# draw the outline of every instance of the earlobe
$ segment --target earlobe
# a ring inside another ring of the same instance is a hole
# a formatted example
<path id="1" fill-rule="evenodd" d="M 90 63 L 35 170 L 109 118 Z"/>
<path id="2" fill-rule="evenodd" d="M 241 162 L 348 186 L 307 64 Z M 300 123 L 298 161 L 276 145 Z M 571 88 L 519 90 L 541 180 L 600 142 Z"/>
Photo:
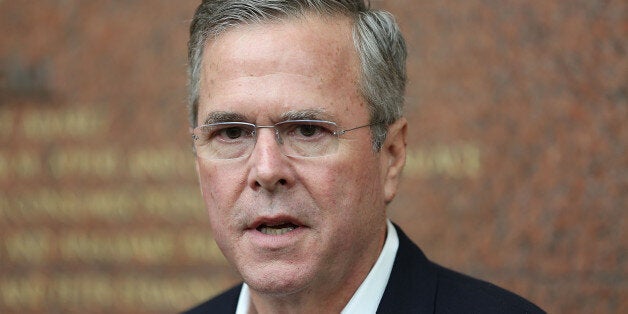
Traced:
<path id="1" fill-rule="evenodd" d="M 394 123 L 389 126 L 386 140 L 382 149 L 383 157 L 387 159 L 385 172 L 383 177 L 385 181 L 384 186 L 385 202 L 390 203 L 396 195 L 401 173 L 405 164 L 406 157 L 407 135 L 407 121 L 403 116 Z"/>

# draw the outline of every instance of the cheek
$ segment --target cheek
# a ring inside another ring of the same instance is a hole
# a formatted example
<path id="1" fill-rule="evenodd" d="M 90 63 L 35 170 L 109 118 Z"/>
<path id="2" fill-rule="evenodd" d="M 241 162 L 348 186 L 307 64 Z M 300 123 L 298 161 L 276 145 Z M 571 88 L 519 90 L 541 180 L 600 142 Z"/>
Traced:
<path id="1" fill-rule="evenodd" d="M 221 217 L 215 217 L 220 215 L 226 210 L 230 208 L 235 202 L 242 188 L 243 181 L 235 171 L 229 170 L 232 167 L 224 167 L 200 163 L 199 166 L 199 176 L 201 191 L 203 199 L 212 221 Z"/>
<path id="2" fill-rule="evenodd" d="M 217 168 L 203 164 L 199 164 L 198 168 L 200 185 L 202 196 L 206 203 L 211 203 L 210 200 L 214 200 L 214 195 L 217 195 L 216 191 L 213 190 L 217 187 L 216 181 L 219 176 L 217 176 Z"/>
<path id="3" fill-rule="evenodd" d="M 381 189 L 376 188 L 379 186 L 378 171 L 373 167 L 366 166 L 374 164 L 366 160 L 361 162 L 357 161 L 337 163 L 333 165 L 325 163 L 318 167 L 311 168 L 308 172 L 303 174 L 302 181 L 313 198 L 318 204 L 319 208 L 334 216 L 352 215 L 356 208 L 361 208 L 357 211 L 363 210 L 365 206 L 370 207 L 377 206 L 377 199 L 381 198 Z"/>

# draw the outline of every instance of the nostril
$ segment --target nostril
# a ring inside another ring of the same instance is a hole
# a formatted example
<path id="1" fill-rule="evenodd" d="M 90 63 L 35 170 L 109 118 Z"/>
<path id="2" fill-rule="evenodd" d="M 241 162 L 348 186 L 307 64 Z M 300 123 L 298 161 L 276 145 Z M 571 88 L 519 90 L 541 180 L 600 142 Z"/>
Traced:
<path id="1" fill-rule="evenodd" d="M 283 179 L 279 179 L 281 180 L 276 181 L 276 184 L 279 185 L 287 185 L 287 180 Z M 260 181 L 256 180 L 254 183 L 255 187 L 257 188 L 265 186 Z"/>

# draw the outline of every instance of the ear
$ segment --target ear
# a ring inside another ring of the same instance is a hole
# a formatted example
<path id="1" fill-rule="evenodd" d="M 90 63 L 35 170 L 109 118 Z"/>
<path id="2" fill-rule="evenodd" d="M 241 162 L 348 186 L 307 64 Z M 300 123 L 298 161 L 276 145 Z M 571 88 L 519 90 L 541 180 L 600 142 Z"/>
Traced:
<path id="1" fill-rule="evenodd" d="M 194 159 L 195 165 L 195 169 L 197 176 L 198 184 L 201 189 L 201 196 L 202 194 L 202 185 L 200 172 L 200 168 L 199 161 L 197 156 L 196 155 Z"/>
<path id="2" fill-rule="evenodd" d="M 388 127 L 387 136 L 382 148 L 381 149 L 381 153 L 383 169 L 384 189 L 384 195 L 386 204 L 390 203 L 396 195 L 402 170 L 405 164 L 406 157 L 407 135 L 407 120 L 403 117 L 402 117 Z"/>
<path id="3" fill-rule="evenodd" d="M 194 146 L 194 144 L 191 145 L 193 145 L 192 148 L 194 156 L 195 168 L 199 185 L 201 184 L 200 169 L 199 161 L 196 150 Z M 190 135 L 194 136 L 193 135 L 194 128 L 190 127 L 188 127 L 188 128 Z"/>

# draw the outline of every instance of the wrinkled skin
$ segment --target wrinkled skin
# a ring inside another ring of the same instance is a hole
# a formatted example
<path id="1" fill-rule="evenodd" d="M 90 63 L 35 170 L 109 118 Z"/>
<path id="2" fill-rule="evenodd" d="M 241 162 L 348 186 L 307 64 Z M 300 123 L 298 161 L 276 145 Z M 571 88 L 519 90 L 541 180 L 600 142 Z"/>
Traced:
<path id="1" fill-rule="evenodd" d="M 399 174 L 405 161 L 406 121 L 402 118 L 389 127 L 389 135 L 381 151 L 373 152 L 369 127 L 355 130 L 341 136 L 338 151 L 335 155 L 308 159 L 283 156 L 271 129 L 261 129 L 253 152 L 249 158 L 216 161 L 197 158 L 196 164 L 202 192 L 214 238 L 228 260 L 237 270 L 251 289 L 252 307 L 259 312 L 339 312 L 349 300 L 376 261 L 385 240 L 386 205 L 396 194 Z M 344 18 L 325 19 L 315 15 L 304 19 L 240 26 L 229 30 L 207 44 L 203 57 L 199 109 L 199 125 L 216 113 L 233 113 L 244 117 L 246 121 L 260 125 L 269 125 L 280 121 L 286 112 L 314 112 L 315 118 L 334 121 L 343 129 L 369 123 L 368 106 L 358 90 L 359 60 L 353 45 L 350 22 Z M 290 223 L 299 227 L 281 235 L 263 234 L 257 226 Z"/>

